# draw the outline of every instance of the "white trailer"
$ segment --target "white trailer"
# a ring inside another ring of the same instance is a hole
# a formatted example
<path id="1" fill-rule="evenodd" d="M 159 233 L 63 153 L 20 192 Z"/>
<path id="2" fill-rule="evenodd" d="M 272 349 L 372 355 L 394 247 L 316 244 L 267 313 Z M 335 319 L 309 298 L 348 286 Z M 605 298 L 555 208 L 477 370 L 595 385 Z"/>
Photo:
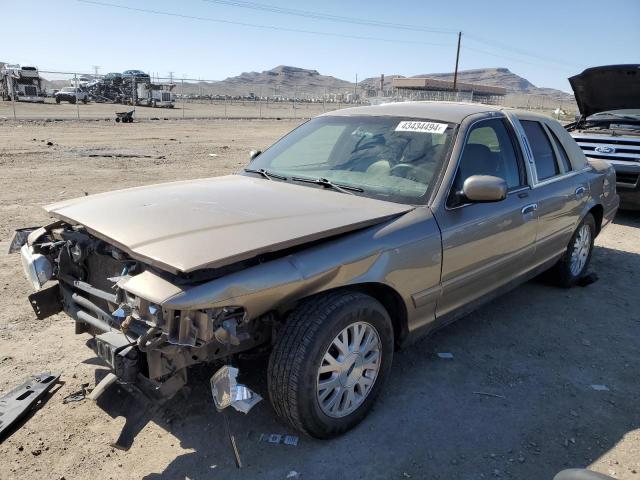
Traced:
<path id="1" fill-rule="evenodd" d="M 175 84 L 164 84 L 140 83 L 137 86 L 137 105 L 145 106 L 173 108 L 175 99 L 171 91 L 175 86 Z"/>
<path id="2" fill-rule="evenodd" d="M 40 76 L 36 67 L 32 67 L 6 64 L 0 71 L 0 97 L 3 100 L 10 100 L 39 103 L 44 103 L 44 93 L 42 89 Z"/>

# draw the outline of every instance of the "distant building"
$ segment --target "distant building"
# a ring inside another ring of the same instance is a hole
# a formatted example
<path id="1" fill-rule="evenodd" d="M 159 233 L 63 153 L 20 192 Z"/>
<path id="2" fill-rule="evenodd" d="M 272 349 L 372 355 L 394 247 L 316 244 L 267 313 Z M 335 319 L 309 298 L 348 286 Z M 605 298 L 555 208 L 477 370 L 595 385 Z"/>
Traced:
<path id="1" fill-rule="evenodd" d="M 423 78 L 392 78 L 392 87 L 397 90 L 398 94 L 409 97 L 413 99 L 436 100 L 453 100 L 457 99 L 470 100 L 490 104 L 501 103 L 502 98 L 507 94 L 506 88 L 486 85 L 462 82 L 457 82 L 456 89 L 454 92 L 453 81 L 422 77 Z"/>

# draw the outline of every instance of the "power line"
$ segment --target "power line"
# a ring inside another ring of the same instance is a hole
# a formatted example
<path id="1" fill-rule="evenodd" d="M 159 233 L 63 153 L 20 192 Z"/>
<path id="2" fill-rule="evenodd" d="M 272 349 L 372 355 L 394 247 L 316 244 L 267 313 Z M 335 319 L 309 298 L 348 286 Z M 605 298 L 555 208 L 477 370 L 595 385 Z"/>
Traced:
<path id="1" fill-rule="evenodd" d="M 520 55 L 535 58 L 550 63 L 555 63 L 566 66 L 584 67 L 584 65 L 571 63 L 564 60 L 557 59 L 540 55 L 533 52 L 521 49 L 505 44 L 491 40 L 472 34 L 466 34 L 466 36 L 476 42 L 489 46 Z"/>
<path id="2" fill-rule="evenodd" d="M 158 10 L 145 9 L 110 3 L 91 0 L 76 0 L 81 3 L 89 4 L 151 14 L 169 16 L 186 19 L 226 24 L 265 29 L 318 35 L 363 40 L 367 40 L 398 43 L 424 45 L 444 47 L 450 47 L 452 44 L 435 43 L 419 41 L 363 36 L 311 30 L 296 29 L 271 25 L 249 23 L 183 14 Z"/>
<path id="3" fill-rule="evenodd" d="M 281 7 L 273 5 L 241 0 L 202 0 L 208 3 L 238 7 L 253 10 L 301 17 L 353 24 L 396 29 L 432 33 L 457 34 L 457 30 L 430 27 L 417 25 L 388 22 L 327 14 L 321 12 Z M 467 37 L 477 42 L 502 50 L 537 59 L 547 63 L 580 66 L 576 64 L 571 64 L 564 61 L 542 56 L 535 53 L 519 49 L 472 34 L 464 33 Z M 479 49 L 472 49 L 478 52 L 533 65 L 537 64 L 487 52 Z"/>
<path id="4" fill-rule="evenodd" d="M 455 34 L 456 30 L 415 25 L 389 22 L 321 13 L 321 12 L 281 7 L 273 5 L 253 2 L 238 0 L 202 0 L 208 3 L 212 3 L 237 7 L 254 10 L 282 14 L 307 18 L 354 24 L 379 27 L 432 33 Z"/>
<path id="5" fill-rule="evenodd" d="M 556 66 L 551 66 L 548 64 L 543 64 L 539 62 L 532 62 L 500 54 L 493 53 L 491 52 L 466 45 L 464 49 L 480 53 L 498 58 L 506 59 L 514 62 L 527 64 L 534 66 L 543 66 L 552 70 L 568 72 L 573 70 L 569 68 L 560 68 Z"/>

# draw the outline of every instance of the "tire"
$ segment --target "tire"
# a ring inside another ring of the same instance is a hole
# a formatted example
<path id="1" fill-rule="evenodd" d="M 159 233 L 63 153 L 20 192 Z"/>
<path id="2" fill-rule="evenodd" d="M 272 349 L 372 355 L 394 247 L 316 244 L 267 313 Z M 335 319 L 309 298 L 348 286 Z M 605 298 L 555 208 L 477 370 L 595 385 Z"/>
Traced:
<path id="1" fill-rule="evenodd" d="M 82 104 L 87 104 L 88 101 L 86 97 L 84 98 L 83 98 L 82 102 L 84 103 Z"/>
<path id="2" fill-rule="evenodd" d="M 120 117 L 116 117 L 115 121 L 116 123 L 120 123 L 121 120 Z"/>
<path id="3" fill-rule="evenodd" d="M 55 100 L 57 104 L 60 104 L 61 102 L 60 98 L 58 97 L 57 96 Z"/>
<path id="4" fill-rule="evenodd" d="M 378 301 L 363 293 L 344 291 L 336 291 L 314 297 L 301 304 L 289 315 L 269 359 L 268 373 L 269 395 L 276 414 L 293 427 L 313 437 L 324 439 L 337 436 L 352 428 L 362 421 L 372 407 L 390 372 L 393 355 L 394 340 L 392 323 L 388 313 Z M 334 344 L 344 333 L 349 346 L 360 343 L 361 349 L 348 349 L 349 353 L 345 358 Z M 330 355 L 340 366 L 339 372 L 323 359 Z M 318 383 L 332 384 L 330 388 L 322 389 Z M 326 372 L 320 373 L 321 366 Z M 366 365 L 374 367 L 367 370 Z"/>
<path id="5" fill-rule="evenodd" d="M 69 103 L 72 104 L 76 104 L 76 99 L 74 98 L 70 98 Z"/>
<path id="6" fill-rule="evenodd" d="M 570 240 L 566 251 L 555 267 L 556 271 L 557 280 L 562 287 L 568 288 L 576 284 L 579 279 L 586 274 L 592 254 L 596 228 L 594 217 L 590 213 L 585 216 L 576 229 Z M 586 233 L 588 237 L 586 243 L 583 237 Z"/>

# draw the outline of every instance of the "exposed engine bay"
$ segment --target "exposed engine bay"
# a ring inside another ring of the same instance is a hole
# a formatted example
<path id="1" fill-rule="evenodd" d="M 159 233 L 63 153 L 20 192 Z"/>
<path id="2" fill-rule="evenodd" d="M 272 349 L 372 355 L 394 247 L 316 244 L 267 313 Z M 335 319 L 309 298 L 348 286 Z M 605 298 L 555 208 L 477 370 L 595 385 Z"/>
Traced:
<path id="1" fill-rule="evenodd" d="M 216 361 L 255 347 L 269 341 L 274 323 L 271 313 L 248 322 L 243 307 L 227 307 L 197 310 L 170 310 L 126 291 L 126 281 L 150 269 L 177 286 L 198 277 L 191 274 L 189 279 L 161 271 L 134 259 L 116 247 L 91 235 L 81 226 L 73 226 L 60 221 L 38 229 L 25 229 L 15 238 L 10 248 L 20 249 L 25 272 L 37 291 L 29 297 L 38 318 L 44 318 L 63 310 L 76 321 L 76 333 L 89 333 L 94 337 L 90 343 L 97 355 L 112 368 L 121 383 L 134 383 L 142 386 L 156 398 L 169 399 L 187 382 L 186 368 L 196 364 Z M 210 271 L 205 274 L 206 279 L 215 278 L 217 272 Z M 44 284 L 57 280 L 57 284 L 43 289 Z"/>

